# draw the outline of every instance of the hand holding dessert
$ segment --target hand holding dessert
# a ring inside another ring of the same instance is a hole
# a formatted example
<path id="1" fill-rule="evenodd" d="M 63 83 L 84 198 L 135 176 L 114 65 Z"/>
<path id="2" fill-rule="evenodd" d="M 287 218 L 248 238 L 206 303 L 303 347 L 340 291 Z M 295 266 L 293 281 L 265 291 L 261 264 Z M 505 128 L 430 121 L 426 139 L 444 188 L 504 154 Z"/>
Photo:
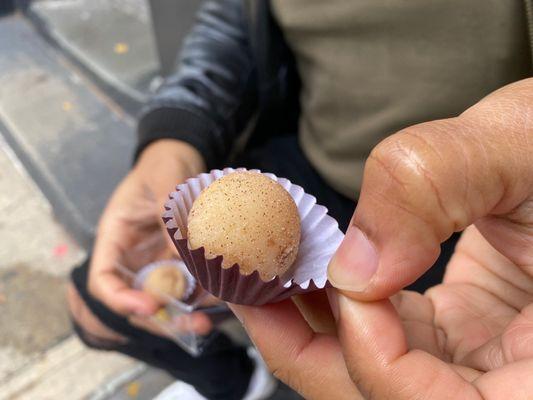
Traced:
<path id="1" fill-rule="evenodd" d="M 177 182 L 182 182 L 187 178 L 201 172 L 204 167 L 200 155 L 190 145 L 174 140 L 159 140 L 150 145 L 144 150 L 133 169 L 124 179 L 114 192 L 100 220 L 90 269 L 89 288 L 92 294 L 111 309 L 124 316 L 146 316 L 154 314 L 160 307 L 158 300 L 149 294 L 139 290 L 132 289 L 116 272 L 116 264 L 137 245 L 148 238 L 160 244 L 147 249 L 146 257 L 151 261 L 161 258 L 168 254 L 171 248 L 167 243 L 167 234 L 162 230 L 161 217 L 162 205 Z"/>
<path id="2" fill-rule="evenodd" d="M 238 263 L 241 274 L 248 275 L 257 270 L 264 281 L 268 281 L 287 272 L 296 259 L 301 238 L 300 218 L 296 204 L 290 195 L 280 184 L 258 172 L 243 172 L 231 173 L 215 181 L 203 190 L 201 194 L 195 199 L 187 220 L 187 236 L 191 249 L 204 248 L 206 258 L 222 257 L 222 268 L 229 268 Z"/>
<path id="3" fill-rule="evenodd" d="M 202 287 L 217 297 L 230 303 L 259 305 L 282 300 L 296 294 L 314 291 L 327 285 L 327 264 L 343 237 L 336 221 L 328 215 L 325 207 L 316 204 L 316 199 L 286 179 L 266 173 L 227 168 L 200 175 L 178 186 L 166 205 L 167 211 L 163 217 L 170 235 L 188 269 Z"/>

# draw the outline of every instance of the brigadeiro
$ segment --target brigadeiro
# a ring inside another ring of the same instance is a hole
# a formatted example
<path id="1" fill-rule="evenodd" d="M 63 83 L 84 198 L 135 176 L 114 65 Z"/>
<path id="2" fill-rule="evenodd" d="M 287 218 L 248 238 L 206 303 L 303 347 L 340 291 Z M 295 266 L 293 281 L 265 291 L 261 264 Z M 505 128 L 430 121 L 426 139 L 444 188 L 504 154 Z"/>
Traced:
<path id="1" fill-rule="evenodd" d="M 183 273 L 183 272 L 171 265 L 162 265 L 150 272 L 147 276 L 143 286 L 144 291 L 151 294 L 157 298 L 161 298 L 163 294 L 179 300 L 183 298 L 186 292 L 187 286 L 187 282 Z"/>
<path id="2" fill-rule="evenodd" d="M 277 182 L 259 173 L 244 171 L 227 175 L 216 181 L 206 188 L 194 202 L 188 216 L 188 241 L 192 249 L 203 247 L 207 258 L 222 256 L 222 268 L 228 268 L 238 263 L 241 273 L 247 275 L 256 270 L 264 281 L 268 281 L 278 275 L 283 275 L 295 261 L 300 243 L 300 219 L 296 205 L 289 193 Z"/>
<path id="3" fill-rule="evenodd" d="M 154 262 L 143 267 L 136 276 L 134 282 L 134 287 L 152 295 L 163 304 L 168 304 L 172 299 L 182 301 L 187 300 L 195 290 L 196 284 L 194 277 L 189 272 L 181 260 L 173 259 L 167 259 Z"/>

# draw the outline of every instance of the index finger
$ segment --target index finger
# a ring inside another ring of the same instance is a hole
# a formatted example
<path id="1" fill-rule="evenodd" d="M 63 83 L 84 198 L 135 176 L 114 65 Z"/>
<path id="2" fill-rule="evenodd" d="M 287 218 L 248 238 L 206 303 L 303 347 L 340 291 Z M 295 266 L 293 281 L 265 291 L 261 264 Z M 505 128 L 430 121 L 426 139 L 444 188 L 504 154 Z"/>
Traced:
<path id="1" fill-rule="evenodd" d="M 315 333 L 309 326 L 292 301 L 289 299 L 282 302 L 258 307 L 242 306 L 230 304 L 230 307 L 242 322 L 255 345 L 261 353 L 266 363 L 276 376 L 297 391 L 307 399 L 326 399 L 330 398 L 355 400 L 363 398 L 349 377 L 338 341 L 334 336 Z"/>
<path id="2" fill-rule="evenodd" d="M 157 311 L 159 306 L 156 300 L 148 294 L 131 288 L 128 285 L 117 273 L 115 269 L 115 263 L 121 259 L 123 252 L 119 244 L 104 232 L 98 235 L 94 248 L 94 251 L 89 270 L 89 291 L 99 300 L 116 313 L 123 315 L 137 314 L 138 315 L 150 315 Z"/>

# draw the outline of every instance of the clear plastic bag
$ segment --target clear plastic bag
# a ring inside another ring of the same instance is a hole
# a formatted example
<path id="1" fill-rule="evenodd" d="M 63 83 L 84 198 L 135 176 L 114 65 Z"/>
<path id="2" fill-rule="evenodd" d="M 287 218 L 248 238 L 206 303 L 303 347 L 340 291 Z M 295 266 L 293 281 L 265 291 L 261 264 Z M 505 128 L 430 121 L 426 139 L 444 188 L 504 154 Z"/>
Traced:
<path id="1" fill-rule="evenodd" d="M 146 241 L 137 246 L 122 258 L 121 262 L 115 265 L 116 270 L 131 287 L 141 291 L 148 271 L 157 268 L 159 264 L 172 264 L 189 275 L 193 282 L 193 287 L 189 294 L 182 301 L 162 293 L 158 294 L 166 304 L 154 315 L 147 317 L 152 323 L 158 327 L 170 338 L 190 354 L 194 356 L 200 355 L 214 338 L 220 334 L 218 326 L 233 315 L 225 303 L 216 302 L 207 292 L 195 284 L 194 278 L 190 275 L 181 261 L 176 259 L 169 259 L 150 262 L 149 257 L 153 261 L 154 247 L 161 244 L 151 241 Z M 211 329 L 198 329 L 198 317 L 200 312 L 205 321 L 205 315 L 209 320 Z"/>

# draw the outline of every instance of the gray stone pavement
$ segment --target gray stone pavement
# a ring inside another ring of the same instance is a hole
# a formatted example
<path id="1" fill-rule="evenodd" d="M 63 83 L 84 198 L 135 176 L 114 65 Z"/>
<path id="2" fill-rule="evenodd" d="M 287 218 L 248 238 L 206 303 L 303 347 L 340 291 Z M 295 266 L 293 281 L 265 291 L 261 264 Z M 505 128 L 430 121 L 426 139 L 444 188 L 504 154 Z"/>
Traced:
<path id="1" fill-rule="evenodd" d="M 0 399 L 55 399 L 83 399 L 101 388 L 104 383 L 119 375 L 140 367 L 129 358 L 113 354 L 87 350 L 72 334 L 64 298 L 66 277 L 70 268 L 85 257 L 84 251 L 76 244 L 55 220 L 49 204 L 5 143 L 0 139 L 0 337 Z"/>
<path id="2" fill-rule="evenodd" d="M 148 2 L 143 0 L 79 0 L 73 1 L 41 0 L 32 2 L 30 11 L 44 27 L 46 34 L 72 55 L 84 66 L 107 84 L 140 104 L 146 100 L 152 80 L 158 75 L 159 65 L 149 11 Z"/>
<path id="3" fill-rule="evenodd" d="M 69 270 L 87 256 L 84 247 L 78 243 L 64 227 L 73 221 L 81 224 L 86 235 L 77 235 L 85 239 L 89 236 L 109 193 L 129 167 L 134 138 L 132 120 L 92 85 L 58 51 L 47 44 L 20 15 L 12 15 L 0 19 L 0 400 L 17 399 L 39 400 L 132 398 L 140 400 L 150 399 L 172 380 L 167 375 L 121 355 L 87 350 L 72 333 L 64 297 Z M 65 218 L 65 210 L 70 210 L 70 218 Z"/>
<path id="4" fill-rule="evenodd" d="M 135 137 L 133 119 L 123 112 L 120 107 L 99 90 L 56 49 L 49 45 L 22 16 L 12 15 L 0 19 L 0 127 L 3 135 L 53 206 L 55 214 L 60 221 L 84 248 L 89 248 L 94 232 L 94 227 L 109 195 L 131 166 Z"/>
<path id="5" fill-rule="evenodd" d="M 0 154 L 0 244 L 0 335 L 0 382 L 26 363 L 41 350 L 45 349 L 67 335 L 70 330 L 67 318 L 63 311 L 64 305 L 62 294 L 64 287 L 64 277 L 71 266 L 83 257 L 83 253 L 53 220 L 48 204 L 11 153 L 6 153 L 7 149 L 4 142 Z"/>

